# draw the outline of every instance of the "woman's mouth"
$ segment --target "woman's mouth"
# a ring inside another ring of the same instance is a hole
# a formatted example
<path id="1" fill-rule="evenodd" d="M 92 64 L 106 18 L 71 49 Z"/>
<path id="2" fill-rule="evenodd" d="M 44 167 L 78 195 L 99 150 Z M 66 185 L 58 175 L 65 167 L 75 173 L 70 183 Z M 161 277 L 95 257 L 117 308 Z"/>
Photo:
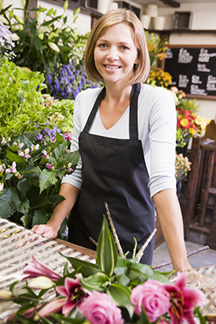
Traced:
<path id="1" fill-rule="evenodd" d="M 114 65 L 116 66 L 112 65 L 104 64 L 104 66 L 108 69 L 115 70 L 120 69 L 120 66 L 118 66 Z"/>

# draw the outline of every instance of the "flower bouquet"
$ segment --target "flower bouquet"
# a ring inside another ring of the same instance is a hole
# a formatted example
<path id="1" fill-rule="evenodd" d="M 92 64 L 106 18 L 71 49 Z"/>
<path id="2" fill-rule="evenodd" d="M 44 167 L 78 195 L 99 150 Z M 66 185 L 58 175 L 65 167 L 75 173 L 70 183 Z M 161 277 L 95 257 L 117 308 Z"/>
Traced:
<path id="1" fill-rule="evenodd" d="M 115 241 L 104 216 L 97 246 L 97 252 L 95 263 L 61 255 L 67 259 L 62 275 L 58 274 L 39 262 L 33 257 L 32 262 L 28 263 L 24 269 L 23 287 L 21 291 L 16 291 L 16 282 L 12 283 L 9 291 L 0 291 L 0 300 L 10 300 L 19 305 L 17 312 L 8 318 L 8 323 L 27 323 L 31 324 L 38 323 L 49 324 L 53 323 L 100 324 L 114 324 L 133 323 L 142 324 L 157 323 L 164 324 L 172 323 L 179 324 L 184 321 L 191 324 L 195 324 L 195 318 L 199 318 L 201 323 L 207 323 L 198 307 L 206 302 L 204 296 L 200 291 L 188 288 L 186 284 L 186 275 L 178 272 L 176 281 L 171 282 L 168 278 L 171 273 L 164 273 L 154 270 L 150 266 L 139 263 L 140 250 L 136 255 L 136 243 L 132 259 L 127 259 L 126 255 L 122 255 L 120 244 L 115 234 Z"/>
<path id="2" fill-rule="evenodd" d="M 189 161 L 187 155 L 185 158 L 181 152 L 180 154 L 176 154 L 175 165 L 175 171 L 176 181 L 179 181 L 182 177 L 187 175 L 188 171 L 192 170 L 191 169 L 191 162 Z"/>
<path id="3" fill-rule="evenodd" d="M 185 146 L 185 140 L 189 139 L 194 136 L 203 136 L 205 132 L 206 127 L 209 122 L 208 119 L 197 114 L 198 108 L 199 106 L 196 105 L 196 99 L 192 100 L 186 100 L 184 91 L 180 90 L 174 86 L 170 88 L 170 90 L 174 97 L 176 105 L 177 117 L 177 136 L 178 146 Z"/>

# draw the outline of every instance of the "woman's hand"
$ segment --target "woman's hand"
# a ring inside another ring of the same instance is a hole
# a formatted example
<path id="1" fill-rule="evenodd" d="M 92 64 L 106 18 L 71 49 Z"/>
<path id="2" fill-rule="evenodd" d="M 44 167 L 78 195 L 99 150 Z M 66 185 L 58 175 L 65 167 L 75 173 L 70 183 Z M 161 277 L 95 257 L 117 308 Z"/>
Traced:
<path id="1" fill-rule="evenodd" d="M 41 235 L 47 238 L 52 239 L 56 238 L 58 233 L 58 231 L 55 227 L 48 223 L 49 224 L 45 224 L 35 225 L 32 229 L 33 232 Z"/>

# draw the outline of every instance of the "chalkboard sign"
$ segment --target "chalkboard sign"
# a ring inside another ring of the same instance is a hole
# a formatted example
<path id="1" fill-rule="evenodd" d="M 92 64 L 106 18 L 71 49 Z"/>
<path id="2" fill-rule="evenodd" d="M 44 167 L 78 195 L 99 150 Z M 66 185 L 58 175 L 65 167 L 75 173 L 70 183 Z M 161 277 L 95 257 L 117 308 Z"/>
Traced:
<path id="1" fill-rule="evenodd" d="M 216 46 L 212 45 L 204 45 L 206 46 L 199 45 L 195 45 L 191 46 L 187 45 L 170 45 L 166 51 L 166 57 L 163 63 L 163 70 L 170 73 L 172 77 L 172 85 L 185 92 L 188 97 L 212 99 L 216 99 Z"/>

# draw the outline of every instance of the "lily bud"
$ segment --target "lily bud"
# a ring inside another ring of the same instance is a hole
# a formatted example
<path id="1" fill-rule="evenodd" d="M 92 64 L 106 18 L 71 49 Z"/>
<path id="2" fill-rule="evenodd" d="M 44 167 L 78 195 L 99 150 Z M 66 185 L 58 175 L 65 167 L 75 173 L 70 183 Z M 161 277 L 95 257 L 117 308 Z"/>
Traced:
<path id="1" fill-rule="evenodd" d="M 48 289 L 52 287 L 53 287 L 54 283 L 53 282 L 50 278 L 44 276 L 40 276 L 38 277 L 33 279 L 28 283 L 28 287 L 32 289 Z"/>
<path id="2" fill-rule="evenodd" d="M 22 24 L 23 25 L 24 25 L 24 21 L 23 18 L 19 17 L 21 16 L 14 15 L 14 17 L 18 23 Z"/>
<path id="3" fill-rule="evenodd" d="M 0 301 L 3 300 L 10 300 L 12 296 L 13 296 L 11 292 L 6 290 L 0 290 Z"/>
<path id="4" fill-rule="evenodd" d="M 52 42 L 48 42 L 49 47 L 53 50 L 59 53 L 60 51 L 59 47 L 54 43 Z"/>

